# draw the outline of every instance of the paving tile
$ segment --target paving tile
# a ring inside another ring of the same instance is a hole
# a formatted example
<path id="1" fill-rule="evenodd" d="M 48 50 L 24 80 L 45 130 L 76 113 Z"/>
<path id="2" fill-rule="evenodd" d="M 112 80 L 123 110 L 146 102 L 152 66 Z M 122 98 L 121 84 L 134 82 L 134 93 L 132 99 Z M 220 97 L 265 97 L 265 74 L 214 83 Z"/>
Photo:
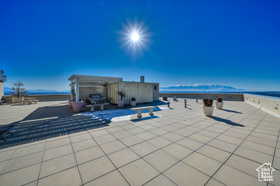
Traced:
<path id="1" fill-rule="evenodd" d="M 121 139 L 119 138 L 124 138 L 130 136 L 131 136 L 133 135 L 126 131 L 119 131 L 117 132 L 112 134 L 115 136 L 115 137 Z"/>
<path id="2" fill-rule="evenodd" d="M 13 153 L 17 150 L 12 149 L 11 150 L 7 150 L 2 152 L 0 152 L 0 162 L 10 159 L 13 157 Z"/>
<path id="3" fill-rule="evenodd" d="M 60 172 L 58 173 L 47 177 L 39 180 L 38 185 L 39 186 L 60 186 L 80 186 L 81 182 L 78 171 L 78 170 L 75 166 L 75 168 L 64 170 L 66 171 Z"/>
<path id="4" fill-rule="evenodd" d="M 80 151 L 76 153 L 77 160 L 78 164 L 84 163 L 84 162 L 98 158 L 104 155 L 103 151 L 97 146 L 94 147 Z"/>
<path id="5" fill-rule="evenodd" d="M 225 184 L 212 178 L 210 180 L 205 186 L 227 186 Z"/>
<path id="6" fill-rule="evenodd" d="M 200 186 L 204 184 L 208 179 L 208 176 L 207 176 L 192 168 L 186 165 L 182 162 L 179 163 L 165 172 L 165 175 L 169 177 L 172 180 L 178 185 L 182 185 L 183 186 L 187 185 L 196 186 Z"/>
<path id="7" fill-rule="evenodd" d="M 208 144 L 209 146 L 213 146 L 220 149 L 228 152 L 232 152 L 236 149 L 237 145 L 236 145 L 229 143 L 219 140 L 214 140 L 209 143 Z"/>
<path id="8" fill-rule="evenodd" d="M 260 165 L 262 165 L 257 163 L 235 155 L 232 155 L 228 161 L 226 162 L 225 166 L 229 166 L 240 170 L 245 172 L 250 175 L 256 178 L 257 174 L 256 170 Z"/>
<path id="9" fill-rule="evenodd" d="M 72 143 L 74 143 L 78 142 L 92 139 L 90 135 L 86 133 L 84 134 L 76 135 L 72 136 L 74 135 L 70 135 L 70 136 Z"/>
<path id="10" fill-rule="evenodd" d="M 7 186 L 18 186 L 29 183 L 30 182 L 35 181 L 38 177 L 39 172 L 40 168 L 40 164 L 39 164 L 32 166 L 14 171 L 0 176 L 0 181 L 1 179 L 0 185 Z"/>
<path id="11" fill-rule="evenodd" d="M 176 184 L 171 181 L 171 180 L 166 177 L 162 175 L 159 176 L 145 184 L 143 185 L 146 186 L 176 186 Z"/>
<path id="12" fill-rule="evenodd" d="M 147 140 L 152 138 L 156 136 L 156 135 L 153 134 L 149 132 L 142 132 L 142 133 L 135 135 L 138 137 L 142 139 Z"/>
<path id="13" fill-rule="evenodd" d="M 169 140 L 170 141 L 174 142 L 184 138 L 184 137 L 181 136 L 177 134 L 169 132 L 169 133 L 163 135 L 162 137 L 163 137 Z"/>
<path id="14" fill-rule="evenodd" d="M 239 145 L 241 143 L 242 139 L 229 136 L 225 135 L 222 135 L 218 137 L 217 140 L 221 140 L 228 143 Z"/>
<path id="15" fill-rule="evenodd" d="M 3 172 L 7 172 L 12 169 L 11 164 L 12 166 L 12 160 L 8 160 L 0 162 L 0 174 L 5 173 Z"/>
<path id="16" fill-rule="evenodd" d="M 155 152 L 144 157 L 144 159 L 148 162 L 156 169 L 160 172 L 162 172 L 177 162 L 179 160 L 177 160 L 166 152 L 162 150 L 159 150 Z"/>
<path id="17" fill-rule="evenodd" d="M 211 158 L 212 159 L 219 160 L 217 161 L 223 162 L 229 157 L 230 153 L 217 149 L 213 147 L 211 147 L 207 145 L 205 146 L 204 146 L 200 149 L 196 152 L 198 152 L 206 156 Z"/>
<path id="18" fill-rule="evenodd" d="M 50 149 L 46 151 L 44 156 L 44 160 L 47 160 L 61 156 L 72 153 L 72 147 L 70 145 L 67 145 L 63 146 L 55 148 Z"/>
<path id="19" fill-rule="evenodd" d="M 69 139 L 67 135 L 66 137 L 62 138 L 55 139 L 49 140 L 46 142 L 46 144 L 45 148 L 48 149 L 57 147 L 67 145 L 69 145 Z"/>
<path id="20" fill-rule="evenodd" d="M 13 170 L 26 167 L 29 166 L 40 163 L 42 160 L 43 152 L 40 152 L 36 153 L 29 155 L 18 157 L 13 159 L 11 165 L 9 166 L 9 170 Z"/>
<path id="21" fill-rule="evenodd" d="M 258 182 L 257 178 L 249 176 L 235 169 L 231 168 L 227 166 L 223 166 L 217 173 L 214 177 L 216 179 L 224 183 L 229 186 L 239 186 L 241 185 L 256 186 L 260 185 L 263 186 L 267 185 L 264 183 Z"/>
<path id="22" fill-rule="evenodd" d="M 95 142 L 91 139 L 87 139 L 89 140 L 85 140 L 78 142 L 72 144 L 74 149 L 76 152 L 82 150 L 96 146 L 97 146 L 96 142 Z"/>
<path id="23" fill-rule="evenodd" d="M 90 182 L 84 186 L 129 186 L 127 182 L 125 180 L 120 174 L 118 171 L 113 171 L 91 182 Z"/>
<path id="24" fill-rule="evenodd" d="M 125 177 L 127 179 L 131 186 L 139 186 L 145 183 L 149 180 L 158 175 L 158 172 L 143 160 L 141 159 L 138 160 L 133 162 L 119 169 L 121 172 Z"/>
<path id="25" fill-rule="evenodd" d="M 241 146 L 242 147 L 254 150 L 260 152 L 273 156 L 274 154 L 275 147 L 274 149 L 274 147 L 270 147 L 265 145 L 258 144 L 248 141 L 244 142 Z"/>
<path id="26" fill-rule="evenodd" d="M 40 173 L 40 177 L 44 177 L 55 173 L 71 167 L 75 165 L 75 162 L 73 154 L 68 155 L 64 156 L 54 159 L 44 162 L 43 162 Z"/>
<path id="27" fill-rule="evenodd" d="M 222 163 L 219 162 L 215 160 L 208 158 L 205 156 L 198 153 L 194 153 L 190 155 L 190 156 L 183 160 L 186 164 L 190 165 L 195 168 L 200 170 L 202 172 L 210 176 L 215 172 Z"/>
<path id="28" fill-rule="evenodd" d="M 198 141 L 202 143 L 206 143 L 212 139 L 211 137 L 205 136 L 199 134 L 195 134 L 195 135 L 190 136 L 190 138 Z"/>
<path id="29" fill-rule="evenodd" d="M 160 148 L 164 146 L 166 146 L 171 143 L 171 142 L 161 137 L 158 137 L 154 138 L 148 141 L 150 142 L 150 143 L 156 147 Z"/>
<path id="30" fill-rule="evenodd" d="M 115 137 L 114 137 L 111 135 L 107 134 L 107 135 L 98 136 L 94 136 L 95 139 L 98 144 L 103 144 L 111 142 L 116 140 Z"/>
<path id="31" fill-rule="evenodd" d="M 204 145 L 204 144 L 193 140 L 189 138 L 185 138 L 181 140 L 176 142 L 177 143 L 191 149 L 196 150 L 202 146 Z"/>
<path id="32" fill-rule="evenodd" d="M 181 146 L 177 144 L 172 144 L 168 146 L 163 149 L 164 150 L 170 154 L 177 159 L 180 160 L 182 159 L 192 152 L 192 151 Z"/>
<path id="33" fill-rule="evenodd" d="M 165 130 L 160 128 L 155 128 L 157 129 L 150 130 L 150 132 L 156 135 L 162 135 L 168 132 L 166 131 Z"/>
<path id="34" fill-rule="evenodd" d="M 131 150 L 128 148 L 126 148 L 122 150 L 111 154 L 110 153 L 109 157 L 112 161 L 117 167 L 120 167 L 126 164 L 139 158 L 139 156 Z"/>
<path id="35" fill-rule="evenodd" d="M 113 165 L 110 160 L 106 157 L 105 156 L 100 158 L 89 162 L 78 166 L 82 177 L 83 183 L 86 183 L 93 180 L 98 177 L 115 169 Z"/>
<path id="36" fill-rule="evenodd" d="M 148 142 L 144 142 L 130 147 L 133 151 L 137 153 L 140 157 L 145 156 L 145 155 L 154 151 L 157 149 L 159 148 L 157 148 L 150 143 Z"/>
<path id="37" fill-rule="evenodd" d="M 106 153 L 108 154 L 113 152 L 118 151 L 121 149 L 125 148 L 127 147 L 118 141 L 114 141 L 112 142 L 111 142 L 101 145 L 101 147 L 105 152 Z"/>
<path id="38" fill-rule="evenodd" d="M 37 186 L 37 181 L 36 181 L 23 185 L 26 186 Z"/>
<path id="39" fill-rule="evenodd" d="M 20 148 L 16 150 L 13 157 L 18 157 L 27 155 L 39 152 L 42 152 L 44 149 L 44 143 L 37 143 L 39 144 L 29 145 L 26 147 Z"/>
<path id="40" fill-rule="evenodd" d="M 144 141 L 144 139 L 134 136 L 131 136 L 127 137 L 120 139 L 122 142 L 128 146 L 129 146 L 140 143 Z"/>
<path id="41" fill-rule="evenodd" d="M 259 152 L 242 147 L 239 147 L 236 152 L 233 153 L 241 156 L 258 162 L 262 164 L 262 163 L 267 162 L 271 162 L 272 160 L 272 156 Z"/>

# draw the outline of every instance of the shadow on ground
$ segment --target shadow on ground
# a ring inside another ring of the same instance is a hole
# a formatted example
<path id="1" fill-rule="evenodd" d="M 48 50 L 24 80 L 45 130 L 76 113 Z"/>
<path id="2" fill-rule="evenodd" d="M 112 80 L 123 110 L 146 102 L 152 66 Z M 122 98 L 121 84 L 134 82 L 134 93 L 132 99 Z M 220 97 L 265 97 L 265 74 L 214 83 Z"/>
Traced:
<path id="1" fill-rule="evenodd" d="M 22 120 L 5 126 L 1 126 L 0 131 L 0 148 L 6 148 L 11 146 L 33 142 L 53 137 L 55 137 L 73 133 L 91 129 L 96 128 L 103 127 L 108 125 L 109 121 L 97 117 L 93 117 L 78 115 L 74 115 L 66 105 L 53 106 L 41 107 L 36 110 Z"/>
<path id="2" fill-rule="evenodd" d="M 103 111 L 99 111 L 89 114 L 81 114 L 77 115 L 72 113 L 67 105 L 57 105 L 51 106 L 40 107 L 20 121 L 16 122 L 0 127 L 0 149 L 22 144 L 28 143 L 50 138 L 83 131 L 101 127 L 108 126 L 111 121 L 112 117 L 106 117 L 112 115 L 112 113 L 107 115 L 106 114 L 108 110 Z M 116 112 L 114 116 L 123 116 L 131 113 L 132 111 L 128 109 L 118 109 L 112 110 Z M 156 106 L 154 111 L 160 111 L 159 105 L 164 105 L 167 103 L 161 102 L 153 102 L 155 103 L 137 105 L 138 107 L 143 106 Z M 128 110 L 128 112 L 121 112 L 121 110 Z M 145 118 L 147 119 L 151 119 L 157 116 Z"/>
<path id="3" fill-rule="evenodd" d="M 73 114 L 70 110 L 68 105 L 60 105 L 56 106 L 52 106 L 40 107 L 23 119 L 26 120 L 32 120 L 44 118 L 55 117 L 61 118 L 62 117 L 72 116 Z"/>
<path id="4" fill-rule="evenodd" d="M 243 113 L 241 112 L 228 109 L 220 109 L 223 111 L 234 113 L 241 114 Z"/>
<path id="5" fill-rule="evenodd" d="M 147 116 L 149 117 L 145 117 L 138 119 L 139 118 L 135 119 L 130 120 L 133 122 L 138 122 L 151 119 L 159 118 L 159 116 Z"/>
<path id="6" fill-rule="evenodd" d="M 222 122 L 229 125 L 241 127 L 246 127 L 244 125 L 237 123 L 227 119 L 222 118 L 215 116 L 211 116 L 209 117 L 219 122 Z"/>

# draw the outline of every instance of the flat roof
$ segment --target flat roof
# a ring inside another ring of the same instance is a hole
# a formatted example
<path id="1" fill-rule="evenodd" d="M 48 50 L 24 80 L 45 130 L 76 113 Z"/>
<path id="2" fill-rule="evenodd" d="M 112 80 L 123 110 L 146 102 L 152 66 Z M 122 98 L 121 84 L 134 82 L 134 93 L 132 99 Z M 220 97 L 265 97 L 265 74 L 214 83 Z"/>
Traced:
<path id="1" fill-rule="evenodd" d="M 109 82 L 113 82 L 111 81 L 115 82 L 122 81 L 123 78 L 119 77 L 112 77 L 104 76 L 100 76 L 84 75 L 74 74 L 72 75 L 67 79 L 71 81 L 75 79 L 79 79 L 79 81 L 87 82 L 94 81 L 101 82 L 99 81 Z"/>

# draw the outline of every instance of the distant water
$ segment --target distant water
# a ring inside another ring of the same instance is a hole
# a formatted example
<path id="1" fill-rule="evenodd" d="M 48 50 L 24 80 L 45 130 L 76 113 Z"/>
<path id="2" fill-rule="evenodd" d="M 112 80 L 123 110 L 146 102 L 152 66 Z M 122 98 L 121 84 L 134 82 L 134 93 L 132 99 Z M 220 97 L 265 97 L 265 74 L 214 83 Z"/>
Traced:
<path id="1" fill-rule="evenodd" d="M 54 95 L 67 94 L 71 94 L 68 92 L 59 92 L 53 91 L 55 92 L 51 91 L 47 91 L 45 92 L 27 92 L 27 95 Z M 5 92 L 5 95 L 12 95 L 12 92 Z"/>
<path id="2" fill-rule="evenodd" d="M 276 97 L 280 97 L 280 91 L 250 91 L 236 92 L 220 91 L 187 91 L 181 90 L 183 91 L 179 91 L 175 90 L 177 91 L 160 91 L 160 93 L 205 93 L 212 94 L 221 93 L 225 94 L 234 93 L 247 93 L 259 95 L 268 96 Z"/>
<path id="3" fill-rule="evenodd" d="M 245 92 L 248 93 L 259 95 L 268 96 L 276 97 L 280 97 L 280 91 L 264 91 L 262 92 Z"/>

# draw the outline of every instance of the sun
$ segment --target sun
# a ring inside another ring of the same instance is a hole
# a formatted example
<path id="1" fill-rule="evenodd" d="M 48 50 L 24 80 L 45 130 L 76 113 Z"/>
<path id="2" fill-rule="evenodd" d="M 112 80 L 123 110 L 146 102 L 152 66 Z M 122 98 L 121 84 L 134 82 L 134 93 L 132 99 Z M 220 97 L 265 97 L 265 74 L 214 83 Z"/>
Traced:
<path id="1" fill-rule="evenodd" d="M 140 41 L 141 37 L 140 33 L 136 30 L 132 30 L 129 36 L 131 41 L 131 42 L 136 43 Z"/>
<path id="2" fill-rule="evenodd" d="M 147 45 L 149 41 L 149 34 L 147 31 L 146 27 L 141 23 L 129 23 L 125 25 L 124 24 L 123 32 L 122 30 L 121 35 L 122 45 L 126 48 L 133 52 L 140 51 L 147 47 Z"/>

